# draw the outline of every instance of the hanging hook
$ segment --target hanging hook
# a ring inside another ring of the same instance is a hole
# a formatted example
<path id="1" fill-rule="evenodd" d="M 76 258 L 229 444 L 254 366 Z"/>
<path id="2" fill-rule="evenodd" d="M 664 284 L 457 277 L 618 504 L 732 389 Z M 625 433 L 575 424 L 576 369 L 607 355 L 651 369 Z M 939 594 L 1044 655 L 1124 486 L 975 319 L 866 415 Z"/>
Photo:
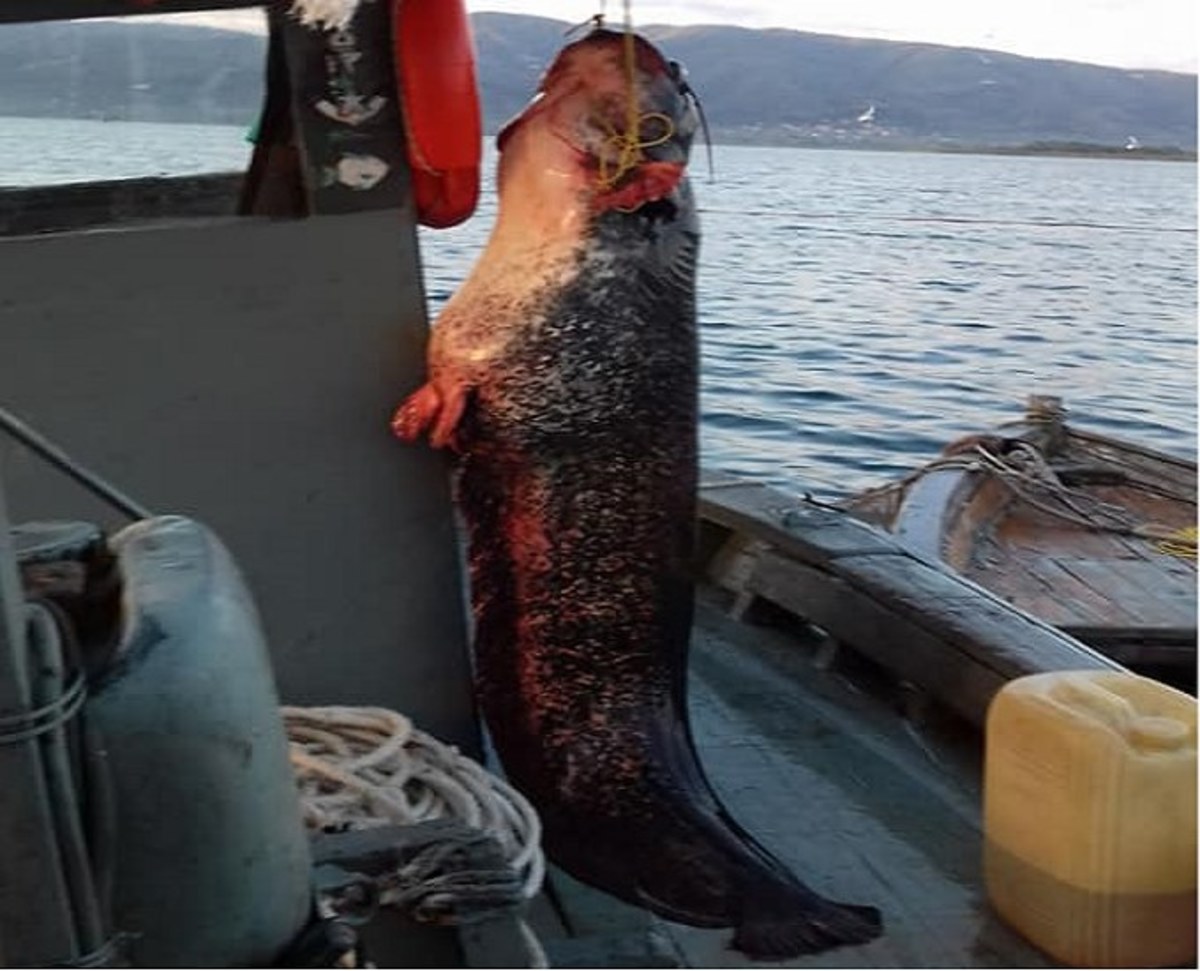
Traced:
<path id="1" fill-rule="evenodd" d="M 605 25 L 606 13 L 606 0 L 601 0 L 599 11 L 584 21 L 570 27 L 564 32 L 564 36 L 571 37 L 583 29 L 591 25 L 592 30 L 602 29 Z"/>

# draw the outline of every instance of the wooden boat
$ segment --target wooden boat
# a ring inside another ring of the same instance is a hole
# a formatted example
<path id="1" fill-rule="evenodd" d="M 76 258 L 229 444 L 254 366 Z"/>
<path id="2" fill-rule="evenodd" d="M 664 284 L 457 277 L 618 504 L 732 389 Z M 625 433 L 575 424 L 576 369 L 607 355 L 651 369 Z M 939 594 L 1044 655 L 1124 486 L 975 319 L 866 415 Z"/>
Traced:
<path id="1" fill-rule="evenodd" d="M 1060 400 L 1035 395 L 1024 418 L 987 434 L 967 437 L 948 446 L 940 457 L 897 484 L 867 491 L 844 505 L 863 520 L 881 525 L 915 551 L 937 561 L 1125 665 L 1194 690 L 1196 635 L 1196 464 L 1135 444 L 1066 425 Z"/>

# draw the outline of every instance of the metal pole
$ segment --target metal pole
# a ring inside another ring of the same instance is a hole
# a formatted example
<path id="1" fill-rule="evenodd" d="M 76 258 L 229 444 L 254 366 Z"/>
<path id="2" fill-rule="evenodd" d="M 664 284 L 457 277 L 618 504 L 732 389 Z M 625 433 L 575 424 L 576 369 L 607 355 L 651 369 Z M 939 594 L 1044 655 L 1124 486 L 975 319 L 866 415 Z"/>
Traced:
<path id="1" fill-rule="evenodd" d="M 6 433 L 102 499 L 118 509 L 135 521 L 151 517 L 153 513 L 97 475 L 75 461 L 58 446 L 26 424 L 5 408 L 0 407 L 0 430 Z"/>
<path id="2" fill-rule="evenodd" d="M 79 955 L 72 912 L 63 876 L 36 738 L 9 743 L 0 737 L 0 946 L 0 966 L 45 966 L 66 960 Z M 27 668 L 26 615 L 7 514 L 2 476 L 0 476 L 0 716 L 18 715 L 30 710 L 30 695 Z"/>

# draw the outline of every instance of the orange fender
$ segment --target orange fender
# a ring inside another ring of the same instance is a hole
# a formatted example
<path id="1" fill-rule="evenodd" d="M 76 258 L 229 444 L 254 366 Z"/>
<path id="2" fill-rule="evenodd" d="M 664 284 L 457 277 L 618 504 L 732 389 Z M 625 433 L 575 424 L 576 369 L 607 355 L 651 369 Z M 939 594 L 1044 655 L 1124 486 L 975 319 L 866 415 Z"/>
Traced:
<path id="1" fill-rule="evenodd" d="M 470 24 L 463 0 L 394 0 L 393 33 L 400 99 L 407 128 L 407 152 L 419 223 L 436 229 L 459 224 L 472 214 L 478 202 L 482 136 L 482 124 Z"/>

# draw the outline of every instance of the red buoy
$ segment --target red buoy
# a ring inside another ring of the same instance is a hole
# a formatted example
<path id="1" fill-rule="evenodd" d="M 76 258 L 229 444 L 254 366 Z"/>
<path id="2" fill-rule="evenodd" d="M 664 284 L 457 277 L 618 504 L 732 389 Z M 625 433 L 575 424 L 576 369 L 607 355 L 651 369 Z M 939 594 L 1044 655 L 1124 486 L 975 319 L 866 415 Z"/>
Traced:
<path id="1" fill-rule="evenodd" d="M 394 0 L 394 40 L 400 97 L 407 128 L 407 152 L 419 223 L 436 229 L 459 224 L 472 214 L 478 202 L 482 136 L 482 124 L 470 24 L 463 0 Z"/>

